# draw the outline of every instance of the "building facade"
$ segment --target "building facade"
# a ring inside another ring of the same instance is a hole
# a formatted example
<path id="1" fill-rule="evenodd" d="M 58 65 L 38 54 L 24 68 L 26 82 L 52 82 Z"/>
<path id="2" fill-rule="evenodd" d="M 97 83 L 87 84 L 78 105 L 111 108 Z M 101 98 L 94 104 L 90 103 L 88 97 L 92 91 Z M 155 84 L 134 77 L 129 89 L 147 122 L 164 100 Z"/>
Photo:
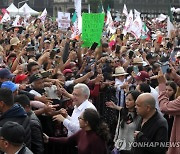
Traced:
<path id="1" fill-rule="evenodd" d="M 168 14 L 168 11 L 170 6 L 172 7 L 179 8 L 180 6 L 180 0 L 114 0 L 114 11 L 117 11 L 122 12 L 123 8 L 123 5 L 126 4 L 128 10 L 133 9 L 135 9 L 141 12 L 142 16 L 156 17 L 157 15 L 162 13 L 164 14 Z"/>
<path id="2" fill-rule="evenodd" d="M 57 14 L 59 11 L 62 12 L 67 12 L 71 13 L 71 15 L 73 14 L 75 10 L 74 7 L 74 0 L 54 0 L 53 9 L 53 16 L 57 16 Z M 88 12 L 88 0 L 82 0 L 82 12 Z"/>

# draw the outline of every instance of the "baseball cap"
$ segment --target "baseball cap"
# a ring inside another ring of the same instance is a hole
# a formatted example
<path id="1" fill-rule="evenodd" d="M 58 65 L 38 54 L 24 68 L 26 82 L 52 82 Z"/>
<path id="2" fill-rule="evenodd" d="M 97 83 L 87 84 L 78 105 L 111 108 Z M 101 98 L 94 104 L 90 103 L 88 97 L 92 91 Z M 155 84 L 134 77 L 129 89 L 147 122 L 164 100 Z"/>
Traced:
<path id="1" fill-rule="evenodd" d="M 73 73 L 71 69 L 65 69 L 63 72 L 64 75 L 68 73 Z"/>
<path id="2" fill-rule="evenodd" d="M 50 39 L 49 41 L 48 39 L 43 42 L 45 43 L 50 43 Z"/>
<path id="3" fill-rule="evenodd" d="M 30 75 L 29 82 L 31 83 L 38 80 L 43 78 L 41 74 L 40 73 L 36 73 L 38 74 L 35 74 L 31 76 Z"/>
<path id="4" fill-rule="evenodd" d="M 11 81 L 6 81 L 2 83 L 1 88 L 6 88 L 12 91 L 13 92 L 17 90 L 18 88 L 18 86 L 14 83 Z"/>
<path id="5" fill-rule="evenodd" d="M 19 74 L 21 75 L 17 75 L 15 78 L 15 83 L 19 83 L 27 78 L 27 75 L 23 74 Z"/>
<path id="6" fill-rule="evenodd" d="M 8 69 L 4 68 L 3 68 L 1 69 L 0 70 L 0 78 L 5 78 L 9 79 L 13 77 L 14 76 Z"/>
<path id="7" fill-rule="evenodd" d="M 12 143 L 17 144 L 22 144 L 24 142 L 25 138 L 25 131 L 23 127 L 24 126 L 22 126 L 16 122 L 8 121 L 0 128 L 0 136 L 2 137 L 6 140 Z"/>
<path id="8" fill-rule="evenodd" d="M 150 78 L 148 73 L 145 71 L 140 71 L 137 75 L 136 77 L 135 75 L 135 79 L 138 80 L 145 81 L 145 80 Z"/>

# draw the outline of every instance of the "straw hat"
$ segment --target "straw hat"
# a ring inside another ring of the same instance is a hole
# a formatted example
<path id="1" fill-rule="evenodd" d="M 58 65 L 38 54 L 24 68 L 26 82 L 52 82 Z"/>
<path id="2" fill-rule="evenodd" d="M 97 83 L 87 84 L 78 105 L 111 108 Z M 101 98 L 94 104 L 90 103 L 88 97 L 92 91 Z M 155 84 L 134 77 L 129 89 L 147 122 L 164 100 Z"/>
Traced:
<path id="1" fill-rule="evenodd" d="M 116 67 L 115 70 L 115 74 L 111 75 L 114 76 L 116 77 L 117 76 L 127 75 L 129 73 L 126 73 L 123 67 Z"/>
<path id="2" fill-rule="evenodd" d="M 10 45 L 18 45 L 20 42 L 20 40 L 16 37 L 12 38 L 10 41 Z"/>
<path id="3" fill-rule="evenodd" d="M 143 60 L 142 57 L 135 57 L 133 60 L 133 64 L 143 64 Z"/>

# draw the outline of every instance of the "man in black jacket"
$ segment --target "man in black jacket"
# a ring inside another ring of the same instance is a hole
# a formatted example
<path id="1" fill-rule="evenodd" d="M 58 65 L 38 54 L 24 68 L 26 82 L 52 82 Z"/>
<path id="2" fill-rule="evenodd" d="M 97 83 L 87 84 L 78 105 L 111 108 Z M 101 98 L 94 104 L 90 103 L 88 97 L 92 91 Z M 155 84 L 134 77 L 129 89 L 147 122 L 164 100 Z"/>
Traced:
<path id="1" fill-rule="evenodd" d="M 41 124 L 39 120 L 35 114 L 31 109 L 30 105 L 30 101 L 28 97 L 25 95 L 18 95 L 16 96 L 15 97 L 15 102 L 23 106 L 23 107 L 27 113 L 30 119 L 31 136 L 31 151 L 35 154 L 42 154 L 44 153 L 43 134 Z"/>
<path id="2" fill-rule="evenodd" d="M 25 135 L 25 131 L 23 127 L 19 124 L 17 122 L 7 121 L 0 130 L 0 149 L 7 154 L 33 154 L 24 144 Z"/>
<path id="3" fill-rule="evenodd" d="M 133 144 L 132 145 L 132 153 L 135 154 L 165 154 L 167 149 L 166 144 L 168 140 L 168 127 L 166 119 L 155 109 L 155 100 L 153 96 L 151 94 L 147 93 L 143 93 L 137 98 L 136 102 L 136 106 L 137 114 L 141 116 L 142 117 L 142 121 L 141 125 L 138 130 L 139 131 L 135 131 L 134 136 L 135 140 Z"/>
<path id="4" fill-rule="evenodd" d="M 0 127 L 2 127 L 7 121 L 11 121 L 16 122 L 23 126 L 25 130 L 26 135 L 25 138 L 25 143 L 28 148 L 31 148 L 31 131 L 30 126 L 29 119 L 26 112 L 25 111 L 21 105 L 15 104 L 14 103 L 14 98 L 11 90 L 4 88 L 0 88 L 0 110 L 1 114 L 0 119 Z"/>

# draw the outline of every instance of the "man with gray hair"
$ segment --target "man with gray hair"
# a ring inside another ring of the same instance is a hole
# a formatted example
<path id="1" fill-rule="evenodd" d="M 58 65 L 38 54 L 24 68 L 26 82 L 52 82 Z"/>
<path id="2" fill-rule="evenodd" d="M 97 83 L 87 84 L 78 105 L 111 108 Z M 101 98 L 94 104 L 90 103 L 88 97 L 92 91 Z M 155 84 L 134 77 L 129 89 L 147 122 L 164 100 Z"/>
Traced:
<path id="1" fill-rule="evenodd" d="M 80 129 L 78 118 L 84 111 L 85 109 L 90 108 L 94 109 L 96 110 L 95 106 L 90 102 L 88 100 L 90 95 L 90 91 L 87 85 L 82 83 L 79 83 L 75 85 L 74 88 L 72 95 L 73 102 L 74 108 L 73 112 L 70 118 L 65 109 L 61 109 L 61 114 L 54 116 L 53 119 L 59 121 L 59 122 L 63 122 L 63 124 L 68 130 L 68 136 L 70 136 L 75 133 Z"/>
<path id="2" fill-rule="evenodd" d="M 166 143 L 168 140 L 168 127 L 166 119 L 156 110 L 155 105 L 156 102 L 153 96 L 149 93 L 144 93 L 140 95 L 139 95 L 136 101 L 136 108 L 137 114 L 141 116 L 142 117 L 142 121 L 140 126 L 139 127 L 138 131 L 135 131 L 134 134 L 135 141 L 132 145 L 132 153 L 135 154 L 165 154 L 167 149 L 165 142 Z M 164 147 L 163 144 L 165 144 Z"/>

